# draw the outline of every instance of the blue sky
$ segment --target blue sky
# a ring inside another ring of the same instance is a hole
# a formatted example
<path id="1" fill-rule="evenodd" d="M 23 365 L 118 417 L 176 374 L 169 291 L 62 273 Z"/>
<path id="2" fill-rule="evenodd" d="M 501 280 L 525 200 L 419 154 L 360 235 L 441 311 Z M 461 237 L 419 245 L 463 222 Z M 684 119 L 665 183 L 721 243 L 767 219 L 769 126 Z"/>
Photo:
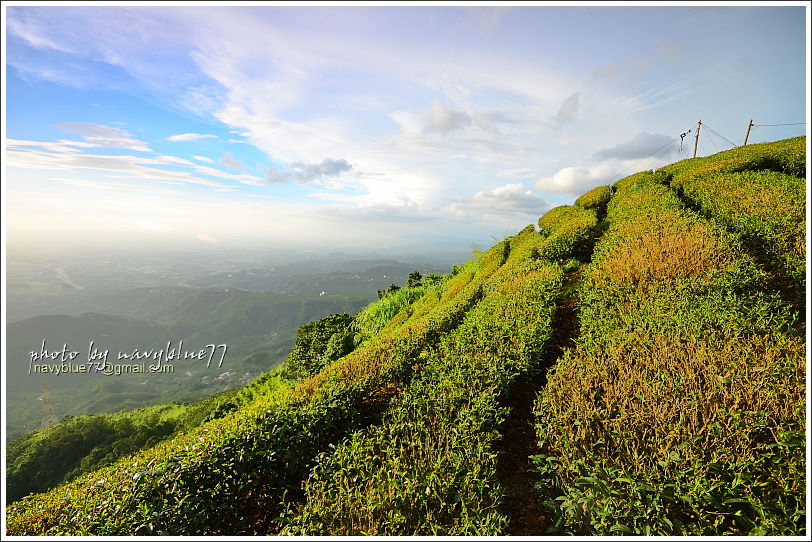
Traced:
<path id="1" fill-rule="evenodd" d="M 685 158 L 693 143 L 688 137 L 681 153 L 673 141 L 700 120 L 720 135 L 740 145 L 749 118 L 760 124 L 806 122 L 806 8 L 798 3 L 785 6 L 502 6 L 168 6 L 4 6 L 6 40 L 5 209 L 8 242 L 140 243 L 155 247 L 181 242 L 202 246 L 233 246 L 255 242 L 329 247 L 470 244 L 517 231 L 551 208 L 621 176 Z M 751 143 L 805 134 L 806 125 L 754 127 Z M 706 130 L 699 143 L 701 156 L 732 147 L 724 139 Z"/>

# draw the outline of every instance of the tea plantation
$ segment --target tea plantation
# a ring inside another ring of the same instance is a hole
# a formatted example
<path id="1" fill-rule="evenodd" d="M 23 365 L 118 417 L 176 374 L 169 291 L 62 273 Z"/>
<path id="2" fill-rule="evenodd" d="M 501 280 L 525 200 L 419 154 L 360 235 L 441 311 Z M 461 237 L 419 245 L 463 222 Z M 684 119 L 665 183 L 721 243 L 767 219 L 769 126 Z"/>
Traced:
<path id="1" fill-rule="evenodd" d="M 635 174 L 582 195 L 572 205 L 553 208 L 533 224 L 442 276 L 434 276 L 380 293 L 381 299 L 355 315 L 334 315 L 302 327 L 287 365 L 189 423 L 177 424 L 172 435 L 66 483 L 7 505 L 7 535 L 544 535 L 806 535 L 806 182 L 805 137 L 744 147 Z M 525 494 L 504 476 L 517 470 L 528 482 Z M 516 393 L 519 388 L 532 392 L 532 406 L 523 411 Z M 538 503 L 537 522 L 523 520 L 529 502 Z M 527 427 L 528 443 L 514 436 L 513 427 Z"/>

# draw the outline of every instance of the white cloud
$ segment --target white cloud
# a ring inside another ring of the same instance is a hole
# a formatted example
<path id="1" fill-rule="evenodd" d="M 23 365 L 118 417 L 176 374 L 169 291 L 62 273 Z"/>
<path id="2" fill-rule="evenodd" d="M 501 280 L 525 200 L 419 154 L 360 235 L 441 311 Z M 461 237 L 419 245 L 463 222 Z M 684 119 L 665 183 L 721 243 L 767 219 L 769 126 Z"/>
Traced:
<path id="1" fill-rule="evenodd" d="M 116 148 L 140 151 L 151 152 L 146 142 L 133 138 L 130 133 L 123 129 L 104 125 L 88 123 L 72 122 L 58 124 L 57 127 L 66 132 L 71 133 L 77 133 L 84 136 L 85 142 L 90 146 L 109 148 Z"/>
<path id="2" fill-rule="evenodd" d="M 186 133 L 181 134 L 177 134 L 166 138 L 167 140 L 175 142 L 197 141 L 202 139 L 217 138 L 217 135 L 208 134 Z"/>
<path id="3" fill-rule="evenodd" d="M 297 162 L 289 165 L 287 171 L 283 171 L 275 167 L 268 168 L 266 179 L 269 183 L 273 184 L 289 182 L 296 182 L 302 184 L 312 183 L 320 181 L 325 178 L 337 177 L 344 172 L 350 171 L 353 167 L 344 159 L 335 159 L 325 158 L 321 163 L 315 164 L 308 164 L 301 162 Z"/>
<path id="4" fill-rule="evenodd" d="M 396 123 L 404 134 L 413 135 L 417 135 L 421 133 L 423 129 L 423 123 L 419 115 L 404 111 L 397 111 L 389 114 L 389 118 Z"/>
<path id="5" fill-rule="evenodd" d="M 632 96 L 624 96 L 615 100 L 615 107 L 619 109 L 618 113 L 627 114 L 633 114 L 652 110 L 681 97 L 689 93 L 689 89 L 687 86 L 680 84 L 676 84 L 663 87 L 652 87 Z"/>
<path id="6" fill-rule="evenodd" d="M 358 204 L 354 207 L 342 206 L 335 206 L 323 208 L 318 211 L 318 215 L 363 223 L 376 222 L 413 223 L 431 221 L 438 219 L 438 215 L 426 212 L 419 203 L 405 196 L 398 199 L 385 202 L 376 202 L 370 201 L 366 198 L 359 200 L 339 197 L 335 198 L 328 193 L 318 193 L 313 195 L 325 201 L 353 201 Z"/>
<path id="7" fill-rule="evenodd" d="M 439 101 L 434 101 L 431 106 L 426 116 L 426 129 L 444 134 L 448 133 L 451 131 L 461 129 L 471 124 L 471 116 L 462 111 L 456 111 L 452 109 L 444 107 Z"/>
<path id="8" fill-rule="evenodd" d="M 163 157 L 155 158 L 125 155 L 100 155 L 71 152 L 63 152 L 58 144 L 13 140 L 9 139 L 5 142 L 7 146 L 6 159 L 8 165 L 21 168 L 71 171 L 75 173 L 75 169 L 86 169 L 125 174 L 130 177 L 144 179 L 169 184 L 195 184 L 220 188 L 229 186 L 220 182 L 198 177 L 187 171 L 162 170 L 159 166 L 178 162 L 171 157 Z M 215 169 L 192 164 L 194 170 L 204 174 L 250 184 L 259 184 L 259 178 L 243 175 L 232 175 Z"/>
<path id="9" fill-rule="evenodd" d="M 448 212 L 460 217 L 500 214 L 501 215 L 525 214 L 536 215 L 549 207 L 549 203 L 520 183 L 513 183 L 495 188 L 489 191 L 480 191 L 471 196 L 463 196 L 455 198 L 453 203 L 446 208 Z"/>
<path id="10" fill-rule="evenodd" d="M 497 176 L 503 178 L 530 178 L 538 176 L 538 171 L 534 169 L 523 168 L 519 168 L 519 169 L 501 170 L 496 173 Z"/>
<path id="11" fill-rule="evenodd" d="M 545 193 L 562 193 L 572 195 L 579 195 L 595 187 L 606 183 L 616 175 L 616 169 L 609 165 L 603 164 L 590 167 L 567 167 L 560 170 L 552 176 L 537 180 L 535 187 Z"/>
<path id="12" fill-rule="evenodd" d="M 196 237 L 198 240 L 209 243 L 218 243 L 219 239 L 216 237 L 206 234 L 202 233 L 198 233 Z"/>
<path id="13" fill-rule="evenodd" d="M 24 40 L 37 49 L 52 49 L 57 51 L 69 53 L 73 51 L 69 48 L 55 42 L 44 35 L 43 29 L 34 24 L 29 23 L 18 17 L 9 17 L 7 21 L 7 26 L 9 33 Z"/>
<path id="14" fill-rule="evenodd" d="M 675 144 L 673 149 L 667 148 L 671 142 L 675 143 L 675 138 L 662 134 L 653 134 L 646 132 L 641 132 L 629 141 L 607 148 L 601 149 L 594 154 L 595 158 L 603 160 L 614 158 L 625 160 L 641 158 L 647 157 L 655 153 L 659 156 L 671 155 L 676 151 L 677 147 Z"/>
<path id="15" fill-rule="evenodd" d="M 214 163 L 214 160 L 210 159 L 206 157 L 196 155 L 191 157 L 194 159 L 203 162 L 210 163 Z"/>
<path id="16" fill-rule="evenodd" d="M 486 35 L 490 35 L 497 27 L 501 18 L 513 8 L 510 6 L 499 6 L 497 7 L 470 7 L 466 8 L 473 16 L 479 31 Z"/>
<path id="17" fill-rule="evenodd" d="M 234 158 L 233 154 L 230 152 L 225 152 L 223 156 L 219 162 L 229 168 L 242 171 L 246 169 L 246 165 Z"/>
<path id="18" fill-rule="evenodd" d="M 162 187 L 157 187 L 141 184 L 101 181 L 56 177 L 52 177 L 48 179 L 63 184 L 96 190 L 107 190 L 128 192 L 130 193 L 135 192 L 151 194 L 179 194 L 181 191 Z"/>
<path id="19" fill-rule="evenodd" d="M 164 224 L 154 221 L 155 220 L 141 218 L 141 219 L 136 220 L 136 225 L 141 228 L 154 231 L 163 232 L 167 232 L 172 231 L 170 227 Z"/>
<path id="20" fill-rule="evenodd" d="M 171 163 L 185 165 L 195 166 L 194 163 L 182 158 L 173 156 L 165 155 L 161 155 L 158 159 L 163 163 L 167 163 L 167 164 Z"/>

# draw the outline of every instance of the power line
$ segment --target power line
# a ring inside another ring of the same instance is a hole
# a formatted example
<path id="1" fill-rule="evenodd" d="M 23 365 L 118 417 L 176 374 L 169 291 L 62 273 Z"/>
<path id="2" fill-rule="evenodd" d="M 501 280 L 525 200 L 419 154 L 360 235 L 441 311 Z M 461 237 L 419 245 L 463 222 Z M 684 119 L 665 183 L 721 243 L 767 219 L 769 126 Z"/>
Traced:
<path id="1" fill-rule="evenodd" d="M 717 153 L 720 152 L 718 148 L 715 143 L 714 138 L 712 137 L 709 138 L 710 141 Z M 713 135 L 713 130 L 711 130 L 711 136 Z M 708 129 L 710 130 L 709 127 Z M 707 129 L 707 126 L 706 127 Z"/>
<path id="2" fill-rule="evenodd" d="M 798 123 L 789 123 L 769 124 L 756 124 L 752 125 L 755 127 L 762 126 L 788 126 L 803 125 L 807 124 L 804 122 L 800 122 Z"/>
<path id="3" fill-rule="evenodd" d="M 716 131 L 706 124 L 703 124 L 703 126 L 719 137 L 724 140 L 735 148 L 737 145 Z"/>

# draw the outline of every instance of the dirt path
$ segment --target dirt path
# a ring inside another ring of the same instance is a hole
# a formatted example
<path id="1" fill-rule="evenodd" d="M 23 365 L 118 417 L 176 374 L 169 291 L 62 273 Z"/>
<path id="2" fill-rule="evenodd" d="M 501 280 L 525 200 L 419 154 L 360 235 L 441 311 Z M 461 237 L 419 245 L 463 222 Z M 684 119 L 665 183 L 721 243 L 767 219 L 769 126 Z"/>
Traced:
<path id="1" fill-rule="evenodd" d="M 540 478 L 534 470 L 530 456 L 541 453 L 535 431 L 533 409 L 537 393 L 546 383 L 546 372 L 567 348 L 572 347 L 578 331 L 578 324 L 576 312 L 576 298 L 567 296 L 558 302 L 553 322 L 554 338 L 552 346 L 542 360 L 538 371 L 533 377 L 515 382 L 512 386 L 504 404 L 510 411 L 502 431 L 502 437 L 495 446 L 498 453 L 497 475 L 505 492 L 501 510 L 511 519 L 507 534 L 513 536 L 545 535 L 551 523 L 550 511 L 546 509 L 535 487 Z M 574 284 L 578 277 L 577 271 L 566 276 L 566 284 Z"/>

